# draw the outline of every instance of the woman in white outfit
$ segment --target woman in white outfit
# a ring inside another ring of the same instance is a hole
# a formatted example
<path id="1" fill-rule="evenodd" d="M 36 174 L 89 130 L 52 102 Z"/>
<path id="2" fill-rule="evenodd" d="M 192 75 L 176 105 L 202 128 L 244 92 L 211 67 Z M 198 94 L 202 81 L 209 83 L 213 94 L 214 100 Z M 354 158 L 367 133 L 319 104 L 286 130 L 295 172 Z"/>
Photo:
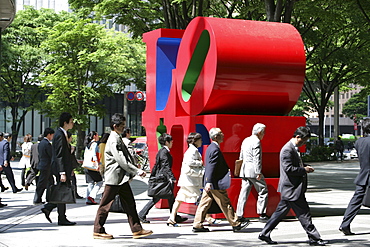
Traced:
<path id="1" fill-rule="evenodd" d="M 85 168 L 84 171 L 85 171 L 85 175 L 86 181 L 88 184 L 86 196 L 86 204 L 89 205 L 93 205 L 98 204 L 95 200 L 97 196 L 99 190 L 102 186 L 103 184 L 103 180 L 101 175 L 99 171 L 97 171 L 89 170 Z M 97 157 L 99 136 L 97 132 L 93 131 L 92 131 L 86 136 L 85 141 L 85 145 L 86 145 L 84 157 L 84 162 L 91 162 L 91 161 L 99 163 L 98 156 Z"/>
<path id="2" fill-rule="evenodd" d="M 204 168 L 201 154 L 199 153 L 198 148 L 202 146 L 202 136 L 198 133 L 193 132 L 188 135 L 187 142 L 189 147 L 184 154 L 181 170 L 180 177 L 177 184 L 180 188 L 175 199 L 170 217 L 167 222 L 167 225 L 177 227 L 178 225 L 175 220 L 177 213 L 182 202 L 191 203 L 195 203 L 201 193 L 201 189 L 203 188 L 202 183 L 204 172 Z M 208 215 L 206 219 L 210 224 L 219 222 L 217 221 Z"/>
<path id="3" fill-rule="evenodd" d="M 25 190 L 28 190 L 28 186 L 26 186 L 25 179 L 26 173 L 26 169 L 31 167 L 30 163 L 31 147 L 33 143 L 32 142 L 32 136 L 29 134 L 28 134 L 24 136 L 24 142 L 21 146 L 22 150 L 22 156 L 19 163 L 19 168 L 21 168 L 21 183 L 25 188 Z"/>

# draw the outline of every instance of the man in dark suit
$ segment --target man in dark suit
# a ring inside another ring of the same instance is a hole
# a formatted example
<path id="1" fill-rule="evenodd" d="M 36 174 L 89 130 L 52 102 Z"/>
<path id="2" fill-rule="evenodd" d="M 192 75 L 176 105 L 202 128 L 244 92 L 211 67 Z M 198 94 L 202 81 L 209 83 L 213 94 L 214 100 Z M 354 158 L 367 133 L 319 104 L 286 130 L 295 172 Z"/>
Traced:
<path id="1" fill-rule="evenodd" d="M 35 179 L 38 172 L 38 170 L 37 168 L 39 160 L 38 155 L 38 146 L 42 139 L 43 139 L 43 135 L 39 135 L 38 138 L 38 142 L 36 143 L 31 146 L 30 157 L 30 163 L 31 167 L 29 171 L 27 172 L 25 184 L 25 189 L 28 190 L 28 188 L 32 183 L 34 179 Z"/>
<path id="2" fill-rule="evenodd" d="M 364 119 L 362 125 L 363 131 L 365 136 L 359 139 L 355 143 L 355 148 L 357 151 L 358 156 L 360 165 L 360 171 L 354 182 L 356 185 L 355 193 L 349 203 L 344 215 L 343 220 L 339 229 L 341 231 L 346 235 L 351 235 L 355 234 L 350 230 L 350 225 L 353 220 L 360 209 L 362 204 L 363 199 L 365 195 L 366 189 L 369 185 L 370 163 L 370 119 Z"/>
<path id="3" fill-rule="evenodd" d="M 11 141 L 12 136 L 10 133 L 6 133 L 2 135 L 4 136 L 4 138 L 0 143 L 0 165 L 1 165 L 10 185 L 11 185 L 13 193 L 16 193 L 21 191 L 24 189 L 18 189 L 15 184 L 14 175 L 13 171 L 10 165 L 10 161 L 14 159 L 11 155 L 10 150 L 10 146 L 9 142 Z"/>
<path id="4" fill-rule="evenodd" d="M 60 115 L 59 120 L 59 127 L 56 131 L 52 140 L 52 173 L 55 177 L 58 184 L 59 183 L 64 182 L 71 185 L 71 179 L 73 168 L 71 159 L 70 152 L 67 140 L 67 131 L 73 128 L 73 124 L 74 126 L 72 115 L 65 112 Z M 56 206 L 58 211 L 58 225 L 75 225 L 77 222 L 70 222 L 66 217 L 66 204 L 56 204 L 48 203 L 41 209 L 48 221 L 51 222 L 50 213 Z"/>
<path id="5" fill-rule="evenodd" d="M 38 163 L 36 168 L 39 172 L 39 178 L 36 187 L 35 194 L 33 202 L 35 204 L 42 204 L 42 197 L 44 192 L 50 185 L 54 183 L 53 177 L 51 173 L 52 150 L 51 142 L 50 142 L 53 138 L 55 131 L 51 128 L 46 128 L 43 134 L 43 138 L 37 146 L 38 159 Z"/>
<path id="6" fill-rule="evenodd" d="M 312 245 L 324 246 L 327 242 L 322 240 L 318 231 L 312 223 L 312 219 L 309 207 L 305 197 L 305 193 L 307 188 L 307 173 L 315 172 L 313 167 L 306 165 L 304 165 L 301 159 L 298 148 L 304 145 L 311 136 L 310 129 L 306 127 L 299 127 L 294 133 L 293 138 L 286 143 L 280 152 L 280 178 L 278 188 L 278 190 L 281 194 L 281 199 L 276 209 L 276 210 L 266 224 L 259 236 L 259 239 L 268 243 L 269 244 L 277 244 L 277 242 L 271 240 L 270 235 L 272 231 L 286 215 L 292 208 L 309 238 L 309 244 Z"/>
<path id="7" fill-rule="evenodd" d="M 231 178 L 230 177 L 230 170 L 224 158 L 219 146 L 225 137 L 220 128 L 213 128 L 208 132 L 212 142 L 206 150 L 205 163 L 205 172 L 203 180 L 204 184 L 204 188 L 202 196 L 196 212 L 193 224 L 193 232 L 209 232 L 209 229 L 204 227 L 202 223 L 204 222 L 208 210 L 211 206 L 213 199 L 217 203 L 232 227 L 234 232 L 240 231 L 249 225 L 249 221 L 239 221 L 237 215 L 232 206 L 226 190 L 230 187 Z"/>

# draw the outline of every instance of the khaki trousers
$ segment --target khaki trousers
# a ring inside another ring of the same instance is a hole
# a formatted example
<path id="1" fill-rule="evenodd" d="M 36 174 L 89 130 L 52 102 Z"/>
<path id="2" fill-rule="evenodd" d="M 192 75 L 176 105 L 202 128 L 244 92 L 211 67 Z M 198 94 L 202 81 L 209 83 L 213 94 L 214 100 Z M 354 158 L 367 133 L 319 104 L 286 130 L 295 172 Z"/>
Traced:
<path id="1" fill-rule="evenodd" d="M 207 192 L 204 189 L 203 192 L 202 197 L 197 209 L 194 220 L 193 225 L 194 228 L 202 228 L 207 212 L 210 207 L 213 200 L 217 203 L 220 208 L 229 222 L 231 226 L 238 226 L 240 223 L 236 214 L 231 204 L 226 190 L 211 190 Z"/>

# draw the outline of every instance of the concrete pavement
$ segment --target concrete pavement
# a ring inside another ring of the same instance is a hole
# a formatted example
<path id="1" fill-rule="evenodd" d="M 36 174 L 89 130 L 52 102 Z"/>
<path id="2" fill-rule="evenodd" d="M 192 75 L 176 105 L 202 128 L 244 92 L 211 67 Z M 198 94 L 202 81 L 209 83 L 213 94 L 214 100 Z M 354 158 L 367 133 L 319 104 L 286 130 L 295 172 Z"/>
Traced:
<path id="1" fill-rule="evenodd" d="M 233 233 L 230 225 L 225 220 L 219 225 L 210 227 L 211 233 L 192 233 L 192 215 L 183 215 L 190 219 L 179 227 L 168 227 L 165 223 L 168 218 L 169 210 L 153 208 L 147 217 L 152 223 L 143 225 L 144 229 L 154 230 L 154 235 L 140 239 L 133 239 L 125 214 L 115 213 L 110 213 L 106 226 L 106 231 L 114 235 L 115 239 L 109 240 L 96 240 L 92 238 L 93 224 L 98 205 L 85 205 L 85 200 L 81 199 L 75 204 L 67 205 L 67 215 L 69 220 L 78 222 L 76 226 L 57 226 L 57 214 L 55 210 L 51 213 L 52 225 L 48 222 L 40 211 L 41 205 L 34 206 L 32 202 L 35 186 L 30 186 L 29 190 L 14 194 L 9 190 L 0 195 L 8 206 L 0 209 L 0 247 L 11 246 L 122 246 L 267 246 L 264 242 L 259 241 L 257 237 L 264 225 L 253 218 L 251 223 L 243 232 Z M 359 170 L 358 160 L 342 162 L 329 162 L 311 163 L 316 172 L 309 174 L 309 188 L 306 194 L 313 216 L 313 222 L 324 239 L 329 241 L 329 246 L 370 246 L 370 210 L 366 208 L 362 209 L 351 225 L 354 236 L 344 236 L 338 229 L 345 209 L 354 191 L 353 181 Z M 308 246 L 307 237 L 299 222 L 295 219 L 289 218 L 280 223 L 270 236 L 282 246 Z M 146 194 L 147 184 L 147 179 L 135 178 L 131 185 L 135 195 L 138 211 L 142 208 L 149 199 Z M 84 175 L 78 175 L 78 194 L 85 196 L 86 185 Z M 20 187 L 20 171 L 15 169 L 16 183 Z M 7 180 L 3 175 L 3 182 L 7 187 Z"/>

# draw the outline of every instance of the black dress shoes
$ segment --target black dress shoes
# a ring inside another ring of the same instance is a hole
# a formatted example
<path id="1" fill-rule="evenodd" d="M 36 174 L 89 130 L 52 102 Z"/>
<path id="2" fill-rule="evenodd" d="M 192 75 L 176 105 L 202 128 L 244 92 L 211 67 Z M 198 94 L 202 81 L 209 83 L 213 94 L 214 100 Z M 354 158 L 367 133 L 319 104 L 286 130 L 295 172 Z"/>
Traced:
<path id="1" fill-rule="evenodd" d="M 321 239 L 317 240 L 311 240 L 313 239 L 309 240 L 309 244 L 312 246 L 325 246 L 328 242 L 329 241 L 325 241 Z"/>
<path id="2" fill-rule="evenodd" d="M 0 203 L 0 208 L 7 206 L 7 204 Z"/>
<path id="3" fill-rule="evenodd" d="M 52 220 L 50 218 L 50 211 L 45 208 L 42 208 L 41 210 L 44 214 L 47 220 L 51 223 L 52 223 Z"/>
<path id="4" fill-rule="evenodd" d="M 266 223 L 269 219 L 270 218 L 266 215 L 260 215 L 259 220 L 259 222 L 264 223 Z"/>
<path id="5" fill-rule="evenodd" d="M 1 192 L 3 192 L 9 189 L 9 187 L 2 187 L 1 190 Z"/>
<path id="6" fill-rule="evenodd" d="M 83 199 L 83 197 L 78 194 L 76 194 L 76 199 Z"/>
<path id="7" fill-rule="evenodd" d="M 259 233 L 258 239 L 259 239 L 266 242 L 268 244 L 277 244 L 277 242 L 272 240 L 270 237 L 260 234 Z"/>
<path id="8" fill-rule="evenodd" d="M 186 221 L 189 219 L 186 217 L 181 217 L 180 215 L 176 215 L 175 218 L 176 223 L 181 223 Z"/>
<path id="9" fill-rule="evenodd" d="M 193 227 L 192 231 L 196 233 L 197 232 L 209 232 L 210 230 L 209 229 L 204 227 L 198 228 Z"/>
<path id="10" fill-rule="evenodd" d="M 77 222 L 72 222 L 66 219 L 64 220 L 62 220 L 58 221 L 58 225 L 65 226 L 69 226 L 77 224 L 75 223 Z"/>
<path id="11" fill-rule="evenodd" d="M 238 226 L 234 226 L 233 228 L 233 232 L 237 232 L 240 231 L 245 228 L 250 224 L 250 221 L 248 220 L 245 221 L 240 223 Z"/>
<path id="12" fill-rule="evenodd" d="M 349 227 L 347 228 L 340 227 L 339 230 L 340 231 L 344 233 L 344 235 L 355 235 L 353 232 L 352 233 Z"/>
<path id="13" fill-rule="evenodd" d="M 150 223 L 150 221 L 145 218 L 143 218 L 139 216 L 139 220 L 143 223 Z"/>
<path id="14" fill-rule="evenodd" d="M 22 188 L 18 189 L 15 190 L 17 191 L 13 191 L 14 194 L 22 191 L 24 189 Z"/>

